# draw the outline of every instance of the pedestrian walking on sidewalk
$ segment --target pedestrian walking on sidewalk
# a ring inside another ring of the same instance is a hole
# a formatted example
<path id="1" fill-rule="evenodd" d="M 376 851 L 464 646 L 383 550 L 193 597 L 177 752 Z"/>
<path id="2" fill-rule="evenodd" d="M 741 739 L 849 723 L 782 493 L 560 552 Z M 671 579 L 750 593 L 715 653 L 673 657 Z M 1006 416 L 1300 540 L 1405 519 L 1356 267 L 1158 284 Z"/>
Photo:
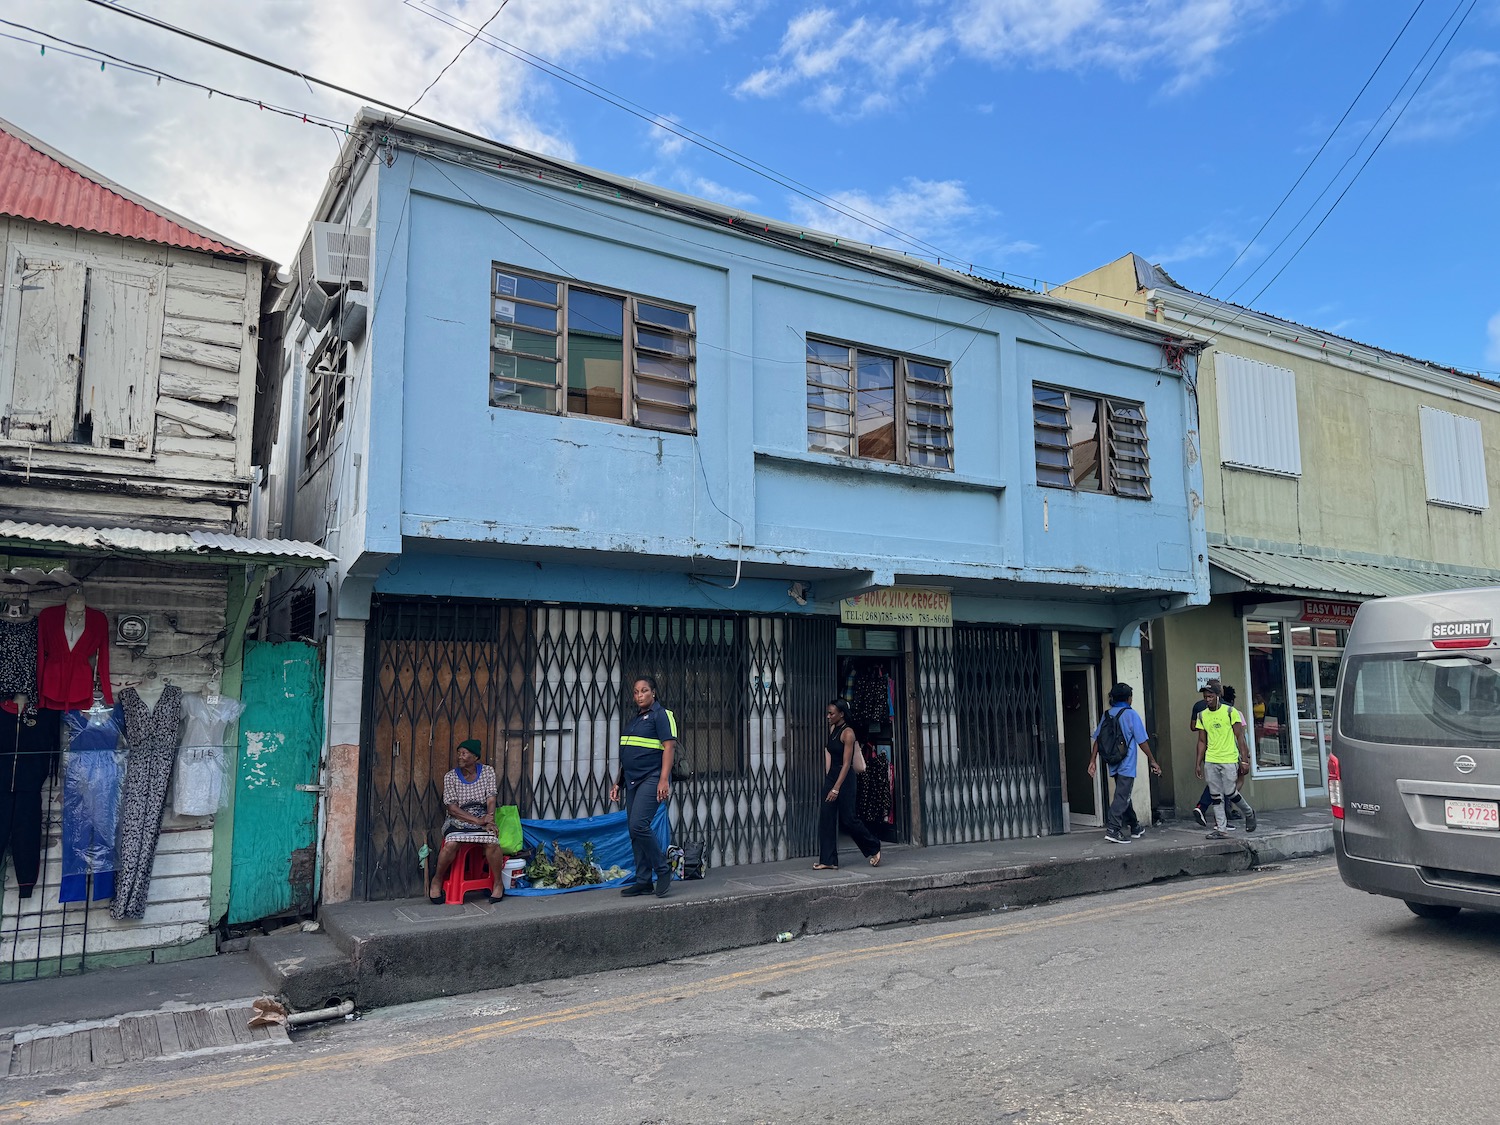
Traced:
<path id="1" fill-rule="evenodd" d="M 819 821 L 820 859 L 813 866 L 815 870 L 836 870 L 838 866 L 838 834 L 840 827 L 851 836 L 872 867 L 879 866 L 882 857 L 880 842 L 856 814 L 856 788 L 852 756 L 863 753 L 848 719 L 849 704 L 841 698 L 828 703 L 825 713 L 830 733 L 825 748 L 825 779 Z"/>
<path id="2" fill-rule="evenodd" d="M 620 774 L 609 795 L 610 802 L 624 800 L 635 866 L 634 881 L 620 890 L 627 897 L 651 894 L 655 875 L 655 895 L 660 898 L 669 895 L 672 876 L 670 865 L 654 833 L 652 823 L 659 804 L 670 799 L 670 775 L 676 750 L 677 730 L 674 714 L 658 702 L 656 679 L 643 674 L 633 681 L 633 698 L 638 712 L 623 724 L 620 741 Z"/>
<path id="3" fill-rule="evenodd" d="M 1237 786 L 1225 808 L 1228 821 L 1244 819 L 1247 832 L 1256 829 L 1256 814 L 1244 799 L 1239 789 L 1249 772 L 1248 764 L 1241 763 L 1237 772 Z M 1210 788 L 1205 784 L 1194 810 L 1194 816 L 1198 824 L 1206 827 L 1208 815 L 1213 805 Z M 1201 692 L 1205 696 L 1193 705 L 1190 722 L 1190 729 L 1196 736 L 1198 715 L 1207 707 L 1207 694 L 1209 689 L 1206 684 Z M 1220 693 L 1222 703 L 1232 708 L 1236 706 L 1236 691 L 1232 685 L 1224 684 Z"/>
<path id="4" fill-rule="evenodd" d="M 1110 693 L 1110 706 L 1093 733 L 1088 773 L 1091 778 L 1096 776 L 1099 756 L 1101 734 L 1113 723 L 1126 744 L 1126 751 L 1122 760 L 1115 764 L 1106 763 L 1108 775 L 1114 779 L 1114 794 L 1107 807 L 1105 839 L 1110 843 L 1126 843 L 1145 834 L 1133 807 L 1132 795 L 1137 769 L 1137 748 L 1146 756 L 1152 774 L 1160 776 L 1162 770 L 1150 750 L 1143 721 L 1132 708 L 1133 690 L 1129 683 L 1116 683 Z M 1107 737 L 1116 737 L 1112 729 Z"/>
<path id="5" fill-rule="evenodd" d="M 1248 769 L 1249 754 L 1243 717 L 1236 709 L 1222 703 L 1220 681 L 1210 679 L 1203 692 L 1206 707 L 1200 711 L 1195 725 L 1198 731 L 1196 775 L 1208 783 L 1215 825 L 1208 835 L 1209 839 L 1222 839 L 1233 829 L 1226 818 L 1226 808 L 1235 795 L 1241 767 Z M 1247 829 L 1254 830 L 1255 812 L 1241 798 Z"/>

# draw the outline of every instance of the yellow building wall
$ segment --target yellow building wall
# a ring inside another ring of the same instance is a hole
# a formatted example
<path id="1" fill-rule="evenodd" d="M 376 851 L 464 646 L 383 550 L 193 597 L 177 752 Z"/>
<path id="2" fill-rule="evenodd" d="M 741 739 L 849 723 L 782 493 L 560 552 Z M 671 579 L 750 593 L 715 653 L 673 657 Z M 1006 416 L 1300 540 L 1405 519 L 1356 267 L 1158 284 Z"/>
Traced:
<path id="1" fill-rule="evenodd" d="M 1209 534 L 1279 544 L 1500 570 L 1500 536 L 1494 507 L 1500 504 L 1500 392 L 1476 383 L 1471 390 L 1479 402 L 1462 402 L 1440 391 L 1401 384 L 1398 376 L 1357 359 L 1339 363 L 1268 338 L 1263 342 L 1224 334 L 1200 357 L 1198 387 L 1206 526 Z M 1303 475 L 1296 479 L 1221 466 L 1215 361 L 1219 350 L 1294 371 Z M 1491 510 L 1478 514 L 1427 502 L 1419 410 L 1423 405 L 1479 420 L 1484 437 Z M 1128 255 L 1051 291 L 1054 296 L 1144 316 L 1144 294 L 1137 291 L 1133 259 Z M 1209 333 L 1221 330 L 1207 322 L 1195 331 Z"/>

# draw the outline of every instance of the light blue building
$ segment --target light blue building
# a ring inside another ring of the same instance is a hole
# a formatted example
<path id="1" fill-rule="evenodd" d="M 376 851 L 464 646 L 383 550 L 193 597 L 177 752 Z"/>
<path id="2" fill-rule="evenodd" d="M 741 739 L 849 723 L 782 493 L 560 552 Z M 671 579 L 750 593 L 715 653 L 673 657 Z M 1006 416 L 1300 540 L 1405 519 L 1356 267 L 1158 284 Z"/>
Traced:
<path id="1" fill-rule="evenodd" d="M 675 835 L 707 842 L 715 865 L 813 855 L 826 700 L 848 693 L 887 767 L 888 809 L 871 785 L 867 810 L 889 839 L 928 844 L 1055 832 L 1098 816 L 1097 796 L 1083 774 L 1089 726 L 1109 681 L 1150 675 L 1139 649 L 1143 621 L 1208 598 L 1193 383 L 1197 345 L 1147 324 L 550 159 L 366 112 L 322 201 L 285 302 L 279 420 L 261 507 L 264 525 L 326 546 L 341 559 L 336 584 L 282 589 L 285 633 L 329 638 L 330 748 L 323 881 L 325 899 L 408 896 L 420 890 L 419 845 L 436 842 L 441 778 L 457 740 L 479 737 L 522 816 L 580 816 L 605 811 L 622 706 L 636 672 L 652 672 L 679 720 L 690 777 L 674 788 Z"/>

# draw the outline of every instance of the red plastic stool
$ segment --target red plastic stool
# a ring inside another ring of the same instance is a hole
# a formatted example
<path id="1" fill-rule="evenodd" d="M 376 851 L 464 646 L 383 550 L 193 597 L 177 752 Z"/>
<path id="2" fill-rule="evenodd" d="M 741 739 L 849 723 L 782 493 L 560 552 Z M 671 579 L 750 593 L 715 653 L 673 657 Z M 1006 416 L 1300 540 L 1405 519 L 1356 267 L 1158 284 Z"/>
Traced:
<path id="1" fill-rule="evenodd" d="M 493 889 L 498 876 L 490 871 L 485 854 L 485 844 L 469 842 L 459 844 L 458 853 L 444 883 L 445 900 L 447 905 L 462 905 L 466 895 L 469 891 Z"/>

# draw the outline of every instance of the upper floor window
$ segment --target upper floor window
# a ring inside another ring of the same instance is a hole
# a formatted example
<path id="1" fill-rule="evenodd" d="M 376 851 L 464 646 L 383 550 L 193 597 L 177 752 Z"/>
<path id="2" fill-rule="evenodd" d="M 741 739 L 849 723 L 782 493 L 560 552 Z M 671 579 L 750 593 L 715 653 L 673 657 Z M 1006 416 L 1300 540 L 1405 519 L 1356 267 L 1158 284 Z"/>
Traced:
<path id="1" fill-rule="evenodd" d="M 1221 462 L 1225 465 L 1287 476 L 1302 475 L 1295 377 L 1290 369 L 1220 352 L 1214 358 Z"/>
<path id="2" fill-rule="evenodd" d="M 1046 486 L 1107 493 L 1130 498 L 1150 499 L 1150 483 L 1145 414 L 1142 404 L 1035 384 L 1033 388 L 1034 440 L 1038 483 Z"/>
<path id="3" fill-rule="evenodd" d="M 0 348 L 0 437 L 37 444 L 70 444 L 105 450 L 150 452 L 155 425 L 156 394 L 165 301 L 162 269 L 121 260 L 105 261 L 43 247 L 20 246 L 7 259 L 4 335 Z"/>
<path id="4" fill-rule="evenodd" d="M 695 429 L 695 332 L 693 309 L 527 273 L 497 264 L 493 270 L 490 405 L 621 421 L 645 427 L 692 433 Z"/>
<path id="5" fill-rule="evenodd" d="M 862 347 L 808 338 L 807 343 L 807 429 L 810 450 L 920 467 L 951 470 L 953 466 L 952 417 L 950 374 L 947 366 L 933 361 L 867 350 Z"/>
<path id="6" fill-rule="evenodd" d="M 1428 499 L 1430 503 L 1479 511 L 1487 510 L 1489 501 L 1482 428 L 1478 420 L 1423 406 L 1420 410 L 1421 437 Z"/>
<path id="7" fill-rule="evenodd" d="M 303 470 L 306 474 L 319 466 L 331 450 L 334 438 L 344 419 L 346 409 L 348 345 L 330 333 L 314 352 L 313 360 L 309 367 L 304 423 Z"/>

